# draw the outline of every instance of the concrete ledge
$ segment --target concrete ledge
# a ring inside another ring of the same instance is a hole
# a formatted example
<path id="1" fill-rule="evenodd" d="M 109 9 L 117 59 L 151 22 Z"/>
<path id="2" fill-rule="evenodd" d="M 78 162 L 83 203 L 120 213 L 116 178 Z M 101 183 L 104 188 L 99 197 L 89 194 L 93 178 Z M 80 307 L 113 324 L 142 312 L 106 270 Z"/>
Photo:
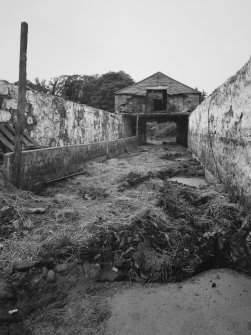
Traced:
<path id="1" fill-rule="evenodd" d="M 63 178 L 83 171 L 86 162 L 102 157 L 114 157 L 137 150 L 137 142 L 136 137 L 128 137 L 106 142 L 96 142 L 88 144 L 78 145 L 73 145 L 61 147 L 55 147 L 22 152 L 21 188 L 29 190 L 32 190 L 36 184 L 40 184 L 51 180 Z M 12 180 L 12 165 L 13 153 L 4 154 L 4 175 L 7 180 L 11 182 Z"/>

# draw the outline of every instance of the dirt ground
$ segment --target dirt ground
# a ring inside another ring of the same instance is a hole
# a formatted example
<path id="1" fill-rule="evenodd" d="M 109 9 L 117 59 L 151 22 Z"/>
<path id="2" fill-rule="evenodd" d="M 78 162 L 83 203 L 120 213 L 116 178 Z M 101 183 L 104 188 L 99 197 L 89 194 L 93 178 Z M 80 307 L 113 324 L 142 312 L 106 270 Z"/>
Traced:
<path id="1" fill-rule="evenodd" d="M 246 335 L 251 334 L 251 283 L 250 278 L 229 270 L 222 269 L 220 270 L 211 270 L 193 278 L 178 284 L 159 285 L 157 284 L 149 286 L 134 285 L 134 286 L 116 294 L 111 301 L 111 316 L 108 321 L 105 328 L 105 335 L 165 335 Z"/>
<path id="2" fill-rule="evenodd" d="M 126 181 L 127 176 L 133 173 L 145 176 L 149 173 L 157 174 L 179 165 L 177 161 L 162 159 L 168 151 L 158 142 L 151 145 L 140 147 L 139 151 L 117 158 L 110 159 L 104 162 L 91 162 L 87 164 L 85 174 L 49 186 L 39 195 L 10 188 L 9 190 L 0 189 L 0 206 L 11 206 L 11 213 L 7 215 L 7 223 L 0 226 L 1 240 L 3 247 L 0 253 L 0 270 L 5 271 L 10 270 L 14 262 L 23 260 L 36 261 L 43 246 L 53 244 L 58 246 L 64 240 L 70 239 L 75 244 L 80 244 L 90 237 L 85 227 L 97 223 L 104 225 L 111 224 L 118 225 L 129 222 L 132 217 L 150 205 L 156 207 L 156 200 L 164 183 L 162 179 L 156 177 L 144 180 L 136 187 L 130 187 Z M 30 207 L 34 208 L 41 207 L 46 209 L 44 214 L 32 214 L 26 211 Z M 170 147 L 184 155 L 186 151 L 181 147 Z"/>
<path id="3" fill-rule="evenodd" d="M 227 261 L 239 270 L 247 272 L 247 247 L 243 248 L 243 241 L 249 233 L 240 205 L 231 203 L 220 186 L 212 187 L 206 184 L 200 167 L 185 149 L 174 144 L 155 141 L 134 153 L 102 162 L 97 161 L 88 163 L 84 174 L 49 186 L 39 194 L 13 190 L 0 192 L 0 207 L 7 209 L 8 215 L 3 218 L 0 258 L 1 276 L 9 275 L 17 262 L 38 262 L 49 257 L 53 270 L 57 266 L 70 266 L 75 263 L 79 264 L 74 273 L 57 274 L 61 281 L 73 281 L 67 286 L 50 281 L 48 269 L 36 269 L 25 274 L 13 273 L 9 279 L 16 281 L 23 276 L 31 277 L 34 283 L 48 273 L 43 279 L 46 294 L 39 307 L 29 306 L 31 312 L 25 314 L 24 326 L 35 335 L 64 334 L 68 335 L 111 334 L 219 334 L 251 334 L 251 322 L 248 311 L 251 307 L 250 278 L 229 270 L 213 270 L 178 284 L 148 284 L 155 281 L 162 282 L 177 281 L 216 266 L 212 261 L 220 250 Z M 87 279 L 85 261 L 89 264 L 111 266 L 105 279 L 113 282 L 97 282 Z M 34 208 L 42 208 L 40 212 L 32 213 Z M 18 305 L 25 310 L 25 302 Z M 140 251 L 139 245 L 148 247 Z M 147 259 L 143 263 L 141 252 Z M 38 285 L 38 298 L 41 289 Z M 27 304 L 32 300 L 28 296 Z"/>
<path id="4" fill-rule="evenodd" d="M 101 283 L 88 284 L 79 282 L 69 293 L 65 300 L 56 302 L 32 314 L 25 322 L 25 326 L 29 328 L 34 335 L 89 335 L 93 334 L 106 335 L 192 335 L 251 335 L 251 281 L 249 277 L 228 269 L 219 269 L 206 272 L 180 283 L 158 284 L 143 284 L 125 282 Z"/>

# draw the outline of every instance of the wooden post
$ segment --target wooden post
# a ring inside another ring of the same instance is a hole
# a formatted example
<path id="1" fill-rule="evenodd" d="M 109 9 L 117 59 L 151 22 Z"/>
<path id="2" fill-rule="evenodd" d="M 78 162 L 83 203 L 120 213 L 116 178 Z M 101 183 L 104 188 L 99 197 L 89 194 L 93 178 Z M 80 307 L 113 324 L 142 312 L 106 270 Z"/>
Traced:
<path id="1" fill-rule="evenodd" d="M 12 180 L 15 185 L 19 188 L 21 184 L 21 160 L 22 142 L 24 123 L 24 115 L 26 104 L 26 73 L 27 51 L 28 28 L 28 24 L 26 22 L 22 22 L 21 25 L 20 48 L 19 71 L 19 80 L 18 97 L 17 116 L 15 134 L 15 139 L 14 146 Z"/>
<path id="2" fill-rule="evenodd" d="M 136 122 L 136 137 L 137 145 L 139 145 L 139 116 L 137 113 Z"/>
<path id="3" fill-rule="evenodd" d="M 107 141 L 106 148 L 106 155 L 107 157 L 105 158 L 109 159 L 110 158 L 109 151 L 109 142 L 108 144 L 109 140 L 109 134 L 108 129 L 109 129 L 107 126 L 107 130 L 106 143 Z"/>

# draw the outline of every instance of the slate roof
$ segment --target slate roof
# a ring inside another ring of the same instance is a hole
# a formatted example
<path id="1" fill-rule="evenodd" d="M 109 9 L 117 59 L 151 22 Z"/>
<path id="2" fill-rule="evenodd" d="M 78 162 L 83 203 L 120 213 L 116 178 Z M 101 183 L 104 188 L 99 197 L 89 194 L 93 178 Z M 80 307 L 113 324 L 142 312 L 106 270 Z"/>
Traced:
<path id="1" fill-rule="evenodd" d="M 199 94 L 200 92 L 171 78 L 160 72 L 158 72 L 140 81 L 139 82 L 115 92 L 116 95 L 124 94 L 144 96 L 146 95 L 146 90 L 152 87 L 160 87 L 160 86 L 165 89 L 167 89 L 167 93 L 171 95 L 185 93 L 195 93 Z"/>

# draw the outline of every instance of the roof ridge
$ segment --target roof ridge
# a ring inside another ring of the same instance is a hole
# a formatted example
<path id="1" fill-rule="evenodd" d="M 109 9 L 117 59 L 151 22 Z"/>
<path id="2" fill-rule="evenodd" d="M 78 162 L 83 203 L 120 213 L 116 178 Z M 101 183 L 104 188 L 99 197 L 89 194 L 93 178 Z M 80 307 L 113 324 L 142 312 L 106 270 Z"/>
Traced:
<path id="1" fill-rule="evenodd" d="M 177 80 L 172 78 L 172 77 L 167 76 L 166 74 L 162 73 L 164 76 L 184 86 L 185 86 L 190 89 L 194 90 L 194 91 L 199 93 L 201 92 L 185 84 L 180 82 L 181 81 L 177 81 Z"/>
<path id="2" fill-rule="evenodd" d="M 126 90 L 131 88 L 136 87 L 141 83 L 159 74 L 164 77 L 169 79 L 169 80 L 174 82 L 187 88 L 188 89 L 194 91 L 190 93 L 199 93 L 201 92 L 185 84 L 181 83 L 181 82 L 176 80 L 171 77 L 167 76 L 167 75 L 160 71 L 157 72 L 131 85 L 121 89 L 115 92 L 115 94 L 121 94 L 119 93 L 124 91 L 122 90 Z M 124 93 L 127 94 L 129 93 Z M 158 81 L 158 78 L 157 79 Z"/>
<path id="3" fill-rule="evenodd" d="M 116 94 L 125 89 L 130 88 L 150 78 L 159 73 L 160 73 L 164 75 L 162 72 L 159 71 L 155 73 L 135 83 L 119 90 L 114 93 Z"/>

